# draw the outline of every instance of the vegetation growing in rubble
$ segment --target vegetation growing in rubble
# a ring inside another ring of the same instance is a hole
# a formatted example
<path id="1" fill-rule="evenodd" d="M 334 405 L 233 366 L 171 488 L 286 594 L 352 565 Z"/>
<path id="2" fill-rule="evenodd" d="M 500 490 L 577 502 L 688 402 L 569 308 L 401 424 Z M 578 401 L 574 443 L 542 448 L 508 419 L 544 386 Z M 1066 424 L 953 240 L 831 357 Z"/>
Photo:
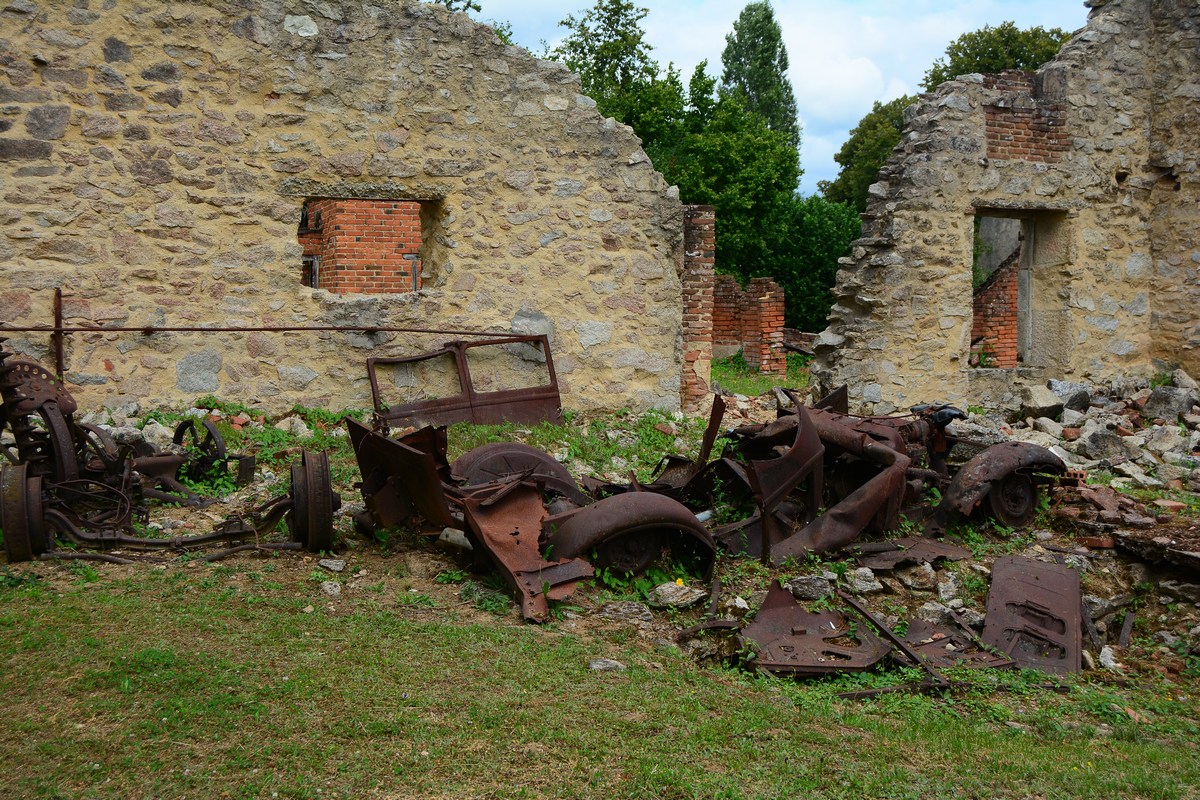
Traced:
<path id="1" fill-rule="evenodd" d="M 743 355 L 740 351 L 734 355 L 716 360 L 712 363 L 711 378 L 724 391 L 747 396 L 758 396 L 770 391 L 777 386 L 796 389 L 804 388 L 809 384 L 808 357 L 801 354 L 792 353 L 787 356 L 787 372 L 785 376 L 764 374 L 749 366 L 745 360 Z"/>

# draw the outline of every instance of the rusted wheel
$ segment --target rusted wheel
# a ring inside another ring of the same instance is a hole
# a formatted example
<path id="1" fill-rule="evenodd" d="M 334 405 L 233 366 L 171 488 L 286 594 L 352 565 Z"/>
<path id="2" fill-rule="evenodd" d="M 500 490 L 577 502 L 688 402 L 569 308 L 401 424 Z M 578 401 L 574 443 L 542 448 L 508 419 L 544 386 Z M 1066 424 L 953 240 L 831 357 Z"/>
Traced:
<path id="1" fill-rule="evenodd" d="M 27 465 L 21 465 L 0 467 L 0 528 L 3 532 L 4 544 L 9 563 L 31 560 L 48 549 L 41 499 L 41 477 L 27 477 Z"/>
<path id="2" fill-rule="evenodd" d="M 177 427 L 173 436 L 173 442 L 185 448 L 189 459 L 180 469 L 180 474 L 193 480 L 203 480 L 209 477 L 217 467 L 226 468 L 227 451 L 223 437 L 213 422 L 207 419 L 203 420 L 200 427 L 197 426 L 195 418 L 182 421 Z"/>
<path id="3" fill-rule="evenodd" d="M 333 512 L 340 504 L 337 497 L 333 492 L 327 454 L 303 451 L 300 462 L 291 467 L 293 509 L 290 517 L 291 539 L 301 543 L 310 552 L 330 551 L 333 544 Z"/>
<path id="4" fill-rule="evenodd" d="M 988 505 L 991 516 L 1002 525 L 1013 528 L 1021 528 L 1030 523 L 1036 514 L 1038 494 L 1036 486 L 1028 476 L 1018 473 L 1013 473 L 992 482 L 987 498 Z"/>
<path id="5" fill-rule="evenodd" d="M 563 494 L 577 505 L 584 505 L 591 501 L 579 489 L 574 479 L 566 468 L 549 454 L 537 448 L 520 443 L 493 443 L 473 449 L 456 460 L 451 468 L 451 472 L 468 486 L 486 483 L 532 470 L 532 477 L 545 479 L 548 488 Z"/>

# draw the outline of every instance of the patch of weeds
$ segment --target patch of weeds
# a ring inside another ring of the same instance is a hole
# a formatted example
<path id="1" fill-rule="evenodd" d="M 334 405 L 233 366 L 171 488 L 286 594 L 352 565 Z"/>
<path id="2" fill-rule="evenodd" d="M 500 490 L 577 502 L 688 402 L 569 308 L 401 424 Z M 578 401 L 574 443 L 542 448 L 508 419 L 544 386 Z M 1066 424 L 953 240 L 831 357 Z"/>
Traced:
<path id="1" fill-rule="evenodd" d="M 727 391 L 748 396 L 759 396 L 780 385 L 795 389 L 807 387 L 809 381 L 809 372 L 808 365 L 810 358 L 801 354 L 787 354 L 787 370 L 784 376 L 764 374 L 753 368 L 746 362 L 743 353 L 740 351 L 734 355 L 721 359 L 713 360 L 711 368 L 711 379 Z"/>
<path id="2" fill-rule="evenodd" d="M 71 562 L 68 570 L 78 578 L 78 582 L 86 584 L 99 581 L 100 577 L 99 571 L 91 564 L 79 561 Z"/>
<path id="3" fill-rule="evenodd" d="M 460 586 L 459 595 L 462 600 L 472 604 L 476 609 L 500 616 L 507 614 L 512 604 L 512 600 L 506 593 L 474 581 L 467 581 Z"/>
<path id="4" fill-rule="evenodd" d="M 595 572 L 595 581 L 601 586 L 618 595 L 635 597 L 640 600 L 646 600 L 653 589 L 661 584 L 682 581 L 688 577 L 688 573 L 682 564 L 671 563 L 663 566 L 654 565 L 641 574 L 635 575 L 610 568 L 598 568 Z"/>
<path id="5" fill-rule="evenodd" d="M 468 574 L 465 570 L 454 569 L 450 570 L 444 570 L 438 573 L 434 578 L 435 582 L 442 584 L 461 583 L 467 579 Z"/>
<path id="6" fill-rule="evenodd" d="M 436 603 L 433 598 L 411 589 L 410 591 L 401 593 L 396 596 L 396 600 L 397 604 L 404 607 L 419 608 L 436 608 Z"/>
<path id="7" fill-rule="evenodd" d="M 0 575 L 0 589 L 7 589 L 30 588 L 38 586 L 44 583 L 44 579 L 42 577 L 32 573 L 25 573 L 15 574 L 6 568 Z"/>

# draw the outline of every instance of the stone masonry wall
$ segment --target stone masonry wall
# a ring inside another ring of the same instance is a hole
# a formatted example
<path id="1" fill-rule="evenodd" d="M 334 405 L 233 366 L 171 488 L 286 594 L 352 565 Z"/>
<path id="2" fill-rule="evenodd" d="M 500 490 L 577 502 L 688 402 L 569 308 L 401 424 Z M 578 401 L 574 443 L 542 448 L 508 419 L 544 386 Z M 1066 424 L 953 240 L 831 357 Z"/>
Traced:
<path id="1" fill-rule="evenodd" d="M 1056 378 L 1100 382 L 1125 374 L 1152 374 L 1166 362 L 1200 370 L 1200 328 L 1195 321 L 1200 250 L 1197 180 L 1200 9 L 1193 3 L 1158 0 L 1091 0 L 1088 24 L 1065 45 L 1057 58 L 1026 78 L 1008 73 L 997 79 L 970 75 L 945 84 L 907 109 L 903 138 L 872 188 L 862 235 L 839 270 L 830 326 L 818 337 L 813 369 L 819 391 L 847 382 L 858 409 L 884 412 L 933 399 L 1004 407 L 1021 385 Z M 971 266 L 973 219 L 977 213 L 1023 219 L 1027 231 L 1029 358 L 1016 369 L 974 369 L 968 364 L 972 321 Z M 1016 129 L 1029 132 L 1029 139 L 1003 138 Z M 1003 118 L 1020 125 L 1010 129 L 997 124 Z"/>
<path id="2" fill-rule="evenodd" d="M 7 325 L 50 324 L 53 288 L 63 286 L 68 325 L 369 325 L 549 333 L 567 407 L 679 407 L 683 360 L 683 210 L 628 128 L 601 117 L 567 68 L 501 43 L 490 29 L 438 6 L 413 3 L 292 0 L 260 4 L 220 0 L 162 3 L 9 3 L 0 7 L 0 300 Z M 295 404 L 362 407 L 370 396 L 363 362 L 368 355 L 409 354 L 435 348 L 447 337 L 423 334 L 144 334 L 100 332 L 68 336 L 68 385 L 84 404 L 180 404 L 206 392 L 275 410 Z M 419 292 L 342 294 L 304 286 L 300 257 L 313 245 L 296 234 L 303 203 L 331 199 L 420 203 L 422 276 Z M 48 361 L 47 336 L 20 334 L 9 346 Z M 694 378 L 707 381 L 706 360 L 690 361 Z"/>

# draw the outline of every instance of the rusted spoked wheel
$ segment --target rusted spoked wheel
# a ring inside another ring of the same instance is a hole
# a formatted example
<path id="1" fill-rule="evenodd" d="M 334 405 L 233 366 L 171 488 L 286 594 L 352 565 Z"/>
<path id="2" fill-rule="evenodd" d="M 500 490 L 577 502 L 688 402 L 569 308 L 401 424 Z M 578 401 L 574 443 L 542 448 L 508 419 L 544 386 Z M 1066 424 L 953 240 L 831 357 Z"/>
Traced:
<path id="1" fill-rule="evenodd" d="M 1024 527 L 1032 521 L 1036 513 L 1038 495 L 1036 486 L 1029 476 L 1018 473 L 1013 473 L 993 482 L 987 497 L 990 514 L 996 521 L 1005 526 L 1015 528 Z"/>
<path id="2" fill-rule="evenodd" d="M 640 574 L 650 567 L 660 556 L 668 540 L 669 532 L 650 528 L 632 530 L 619 537 L 608 540 L 596 547 L 594 562 L 598 567 L 610 569 L 620 574 Z"/>
<path id="3" fill-rule="evenodd" d="M 330 551 L 333 544 L 333 513 L 340 504 L 339 499 L 333 492 L 327 454 L 303 451 L 299 462 L 291 467 L 293 508 L 290 518 L 292 540 L 299 542 L 310 552 Z"/>
<path id="4" fill-rule="evenodd" d="M 508 443 L 503 442 L 484 445 L 468 452 L 455 461 L 451 468 L 451 472 L 469 486 L 487 483 L 532 470 L 532 477 L 547 479 L 548 488 L 558 491 L 578 505 L 584 505 L 591 501 L 579 489 L 573 477 L 565 467 L 551 455 L 537 448 L 521 443 Z"/>
<path id="5" fill-rule="evenodd" d="M 3 532 L 4 544 L 9 563 L 14 563 L 31 560 L 48 549 L 48 543 L 42 508 L 41 477 L 27 477 L 27 464 L 0 467 L 0 528 Z"/>
<path id="6" fill-rule="evenodd" d="M 203 480 L 211 476 L 212 471 L 219 466 L 226 467 L 227 450 L 223 437 L 213 422 L 206 418 L 198 428 L 195 418 L 182 421 L 177 427 L 173 436 L 173 442 L 187 449 L 188 461 L 179 469 L 182 476 L 197 480 Z"/>

